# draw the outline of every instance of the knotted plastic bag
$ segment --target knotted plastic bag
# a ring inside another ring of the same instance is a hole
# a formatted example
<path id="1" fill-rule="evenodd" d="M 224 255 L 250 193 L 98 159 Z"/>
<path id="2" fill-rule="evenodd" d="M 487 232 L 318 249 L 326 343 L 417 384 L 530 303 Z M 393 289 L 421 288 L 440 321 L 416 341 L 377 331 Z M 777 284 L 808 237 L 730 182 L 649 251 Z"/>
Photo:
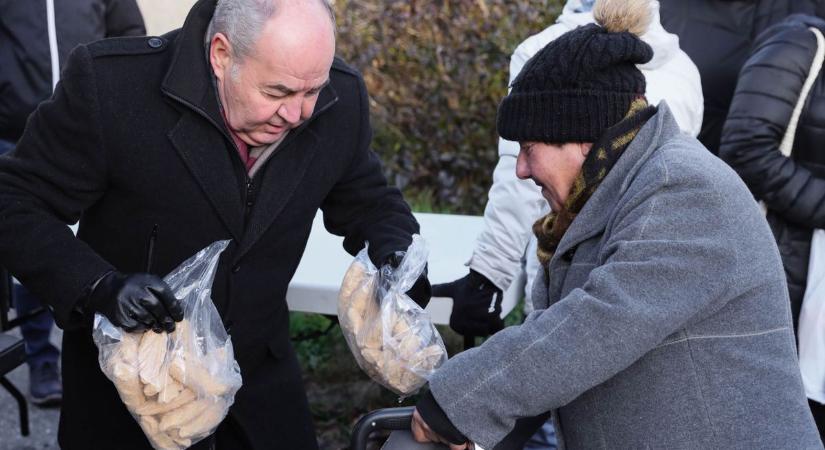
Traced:
<path id="1" fill-rule="evenodd" d="M 93 339 L 99 351 L 99 363 L 104 374 L 115 384 L 121 399 L 138 422 L 153 447 L 159 450 L 175 450 L 187 448 L 213 433 L 227 413 L 242 382 L 239 366 L 234 358 L 233 347 L 210 296 L 211 288 L 220 254 L 228 246 L 228 241 L 218 241 L 203 249 L 163 279 L 183 305 L 184 317 L 172 333 L 156 333 L 150 330 L 143 333 L 129 333 L 115 326 L 104 316 L 97 314 L 94 322 Z"/>
<path id="2" fill-rule="evenodd" d="M 397 269 L 385 265 L 379 270 L 370 261 L 366 247 L 357 255 L 344 277 L 339 293 L 338 312 L 339 321 L 348 345 L 360 367 L 375 381 L 402 396 L 412 395 L 426 383 L 428 376 L 448 358 L 442 339 L 425 311 L 405 294 L 414 284 L 425 268 L 428 254 L 423 238 L 414 234 L 413 241 Z"/>

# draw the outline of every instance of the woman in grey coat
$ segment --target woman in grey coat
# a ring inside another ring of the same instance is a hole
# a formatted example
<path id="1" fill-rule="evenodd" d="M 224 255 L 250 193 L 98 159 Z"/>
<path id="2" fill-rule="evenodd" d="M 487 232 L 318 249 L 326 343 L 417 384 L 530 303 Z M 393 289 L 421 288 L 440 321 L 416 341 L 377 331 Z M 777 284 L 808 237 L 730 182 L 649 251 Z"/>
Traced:
<path id="1" fill-rule="evenodd" d="M 571 31 L 547 46 L 528 62 L 499 108 L 498 129 L 503 138 L 520 142 L 517 175 L 537 182 L 554 212 L 535 223 L 541 268 L 532 295 L 536 309 L 521 326 L 506 328 L 478 347 L 455 356 L 430 378 L 430 390 L 418 403 L 412 427 L 416 440 L 446 442 L 455 450 L 476 445 L 487 449 L 507 447 L 507 436 L 524 421 L 551 411 L 563 449 L 635 448 L 823 448 L 801 387 L 785 279 L 777 248 L 761 211 L 738 176 L 694 139 L 681 133 L 667 105 L 648 106 L 643 95 L 646 82 L 636 66 L 652 58 L 651 48 L 636 37 L 646 22 L 642 0 L 601 1 L 594 12 L 605 26 L 590 25 Z"/>

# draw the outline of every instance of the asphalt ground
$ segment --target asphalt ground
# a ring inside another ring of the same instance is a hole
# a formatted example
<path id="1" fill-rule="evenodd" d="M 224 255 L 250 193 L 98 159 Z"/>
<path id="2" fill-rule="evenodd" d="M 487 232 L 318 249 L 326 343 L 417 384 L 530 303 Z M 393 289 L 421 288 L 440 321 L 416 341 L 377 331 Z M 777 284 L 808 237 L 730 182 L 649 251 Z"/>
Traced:
<path id="1" fill-rule="evenodd" d="M 0 450 L 28 450 L 59 449 L 57 442 L 57 431 L 59 416 L 59 408 L 52 408 L 48 409 L 40 408 L 28 401 L 30 434 L 28 437 L 23 437 L 20 432 L 20 424 L 17 403 L 14 399 L 4 388 L 0 387 Z M 7 378 L 28 398 L 29 375 L 28 366 L 24 364 L 7 374 Z M 51 336 L 51 340 L 59 349 L 63 331 L 54 326 Z M 19 329 L 14 329 L 7 333 L 16 336 L 20 336 Z"/>

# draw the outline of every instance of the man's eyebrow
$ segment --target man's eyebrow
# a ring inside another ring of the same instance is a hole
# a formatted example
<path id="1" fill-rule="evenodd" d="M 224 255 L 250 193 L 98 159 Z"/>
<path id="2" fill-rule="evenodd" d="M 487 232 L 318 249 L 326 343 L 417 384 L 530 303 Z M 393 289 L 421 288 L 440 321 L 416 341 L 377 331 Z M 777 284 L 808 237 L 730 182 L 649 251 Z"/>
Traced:
<path id="1" fill-rule="evenodd" d="M 275 85 L 267 85 L 266 87 L 269 89 L 281 91 L 283 93 L 287 95 L 291 95 L 296 93 L 297 92 L 281 84 L 277 84 Z"/>
<path id="2" fill-rule="evenodd" d="M 287 87 L 282 84 L 276 84 L 274 85 L 268 85 L 267 88 L 270 89 L 277 90 L 281 92 L 286 95 L 292 95 L 297 93 L 299 91 L 296 91 Z M 321 90 L 325 87 L 330 83 L 330 79 L 328 79 L 323 83 L 316 87 L 309 89 L 308 92 L 316 92 Z"/>
<path id="3" fill-rule="evenodd" d="M 330 84 L 330 79 L 328 78 L 327 80 L 320 85 L 316 87 L 309 90 L 311 92 L 317 92 L 321 90 Z"/>

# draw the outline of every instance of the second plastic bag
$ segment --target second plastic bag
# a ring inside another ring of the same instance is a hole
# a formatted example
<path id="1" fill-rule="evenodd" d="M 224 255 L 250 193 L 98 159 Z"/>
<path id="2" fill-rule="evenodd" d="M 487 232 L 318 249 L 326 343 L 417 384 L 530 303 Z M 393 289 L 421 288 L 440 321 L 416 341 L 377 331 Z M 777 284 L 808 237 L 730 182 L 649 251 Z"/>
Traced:
<path id="1" fill-rule="evenodd" d="M 123 402 L 138 422 L 153 447 L 159 450 L 177 450 L 186 448 L 212 434 L 226 415 L 242 382 L 239 367 L 234 357 L 233 347 L 211 298 L 211 288 L 220 254 L 228 246 L 228 241 L 219 241 L 202 250 L 164 278 L 184 308 L 184 318 L 172 333 L 156 333 L 150 330 L 143 333 L 129 333 L 115 326 L 102 315 L 96 314 L 92 337 L 99 350 L 99 363 L 105 375 L 114 383 Z"/>
<path id="2" fill-rule="evenodd" d="M 423 239 L 416 234 L 400 265 L 395 269 L 385 265 L 380 271 L 370 261 L 366 247 L 358 254 L 344 277 L 339 293 L 338 312 L 339 321 L 346 340 L 359 365 L 372 379 L 396 393 L 405 396 L 415 393 L 425 384 L 429 375 L 447 359 L 447 354 L 441 337 L 430 320 L 429 315 L 405 294 L 417 280 L 426 266 L 427 250 Z"/>

